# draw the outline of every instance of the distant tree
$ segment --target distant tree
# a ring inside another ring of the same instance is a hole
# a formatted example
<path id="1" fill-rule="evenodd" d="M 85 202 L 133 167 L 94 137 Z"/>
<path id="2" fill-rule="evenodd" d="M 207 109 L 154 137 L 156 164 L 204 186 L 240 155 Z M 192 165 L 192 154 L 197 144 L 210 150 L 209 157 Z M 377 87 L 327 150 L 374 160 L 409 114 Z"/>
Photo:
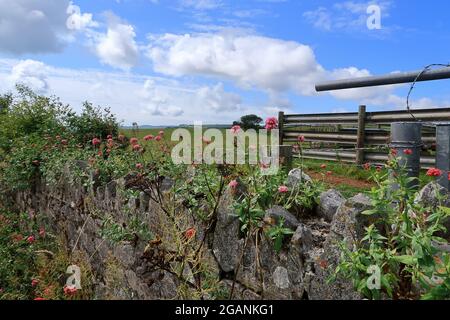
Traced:
<path id="1" fill-rule="evenodd" d="M 236 121 L 232 124 L 235 125 L 239 125 L 242 129 L 246 130 L 251 129 L 260 129 L 262 125 L 260 125 L 263 120 L 263 119 L 253 114 L 249 114 L 251 115 L 246 115 L 242 117 L 241 117 L 240 121 Z"/>

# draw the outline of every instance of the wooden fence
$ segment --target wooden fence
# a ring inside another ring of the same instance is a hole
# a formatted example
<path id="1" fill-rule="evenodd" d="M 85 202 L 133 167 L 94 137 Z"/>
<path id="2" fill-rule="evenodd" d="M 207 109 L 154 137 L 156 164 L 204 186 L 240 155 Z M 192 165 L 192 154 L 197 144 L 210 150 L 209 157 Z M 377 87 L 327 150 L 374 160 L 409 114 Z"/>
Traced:
<path id="1" fill-rule="evenodd" d="M 435 163 L 435 157 L 432 151 L 436 141 L 436 131 L 433 123 L 445 122 L 450 121 L 450 108 L 442 109 L 428 109 L 414 110 L 410 113 L 406 111 L 366 112 L 366 106 L 359 106 L 359 112 L 351 113 L 346 113 L 287 115 L 282 112 L 279 113 L 280 145 L 287 145 L 296 143 L 299 136 L 303 136 L 308 147 L 303 149 L 303 158 L 348 162 L 360 165 L 364 163 L 373 163 L 378 164 L 386 162 L 388 158 L 390 135 L 390 125 L 395 122 L 403 122 L 419 121 L 429 124 L 423 127 L 422 138 L 424 145 L 424 151 L 421 157 L 422 168 L 434 167 Z"/>

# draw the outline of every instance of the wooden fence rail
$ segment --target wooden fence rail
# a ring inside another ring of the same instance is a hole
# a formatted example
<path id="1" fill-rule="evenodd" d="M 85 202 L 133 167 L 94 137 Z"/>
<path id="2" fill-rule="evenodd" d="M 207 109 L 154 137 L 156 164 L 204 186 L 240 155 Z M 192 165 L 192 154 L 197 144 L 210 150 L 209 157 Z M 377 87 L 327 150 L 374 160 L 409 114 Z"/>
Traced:
<path id="1" fill-rule="evenodd" d="M 360 165 L 364 163 L 382 163 L 388 160 L 388 150 L 390 139 L 390 125 L 395 122 L 421 121 L 430 125 L 423 127 L 422 138 L 425 148 L 431 149 L 436 142 L 436 131 L 433 124 L 450 121 L 450 108 L 413 110 L 411 113 L 407 111 L 367 112 L 365 106 L 360 106 L 358 112 L 350 113 L 307 114 L 301 115 L 293 114 L 287 115 L 282 112 L 279 113 L 280 141 L 282 145 L 292 144 L 298 141 L 298 136 L 303 136 L 312 148 L 303 150 L 303 156 L 306 158 L 335 161 L 351 162 Z M 435 166 L 435 157 L 424 153 L 421 158 L 422 167 L 427 168 Z"/>

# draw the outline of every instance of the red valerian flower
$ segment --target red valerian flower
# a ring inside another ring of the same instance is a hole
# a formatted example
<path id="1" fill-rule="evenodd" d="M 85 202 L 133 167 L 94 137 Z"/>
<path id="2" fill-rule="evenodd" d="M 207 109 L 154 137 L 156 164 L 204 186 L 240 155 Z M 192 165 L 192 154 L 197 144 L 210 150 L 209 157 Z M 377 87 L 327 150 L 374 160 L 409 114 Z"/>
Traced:
<path id="1" fill-rule="evenodd" d="M 289 191 L 288 187 L 283 185 L 284 186 L 279 186 L 278 190 L 280 194 L 281 193 L 288 193 Z"/>
<path id="2" fill-rule="evenodd" d="M 32 279 L 31 283 L 32 287 L 35 287 L 39 284 L 39 280 L 35 279 Z"/>
<path id="3" fill-rule="evenodd" d="M 427 171 L 427 176 L 434 177 L 438 177 L 442 175 L 442 171 L 436 168 L 432 168 Z"/>
<path id="4" fill-rule="evenodd" d="M 92 140 L 92 144 L 93 146 L 97 146 L 101 144 L 101 140 L 97 138 L 93 138 Z"/>
<path id="5" fill-rule="evenodd" d="M 45 238 L 46 234 L 45 228 L 43 227 L 41 227 L 39 231 L 39 235 L 41 238 Z"/>
<path id="6" fill-rule="evenodd" d="M 68 145 L 68 141 L 66 139 L 62 139 L 64 140 L 61 140 L 61 144 L 65 146 Z"/>
<path id="7" fill-rule="evenodd" d="M 107 138 L 108 140 L 113 138 L 113 136 L 112 135 L 108 135 Z"/>
<path id="8" fill-rule="evenodd" d="M 377 172 L 381 172 L 383 168 L 382 166 L 377 166 L 376 168 Z"/>
<path id="9" fill-rule="evenodd" d="M 267 119 L 266 120 L 265 125 L 265 129 L 268 130 L 272 130 L 277 128 L 278 126 L 278 121 L 275 117 L 271 117 Z"/>
<path id="10" fill-rule="evenodd" d="M 159 135 L 155 137 L 155 141 L 161 141 L 162 139 L 163 138 Z"/>
<path id="11" fill-rule="evenodd" d="M 131 145 L 135 145 L 138 144 L 138 139 L 136 138 L 131 138 L 130 141 Z"/>
<path id="12" fill-rule="evenodd" d="M 193 238 L 194 236 L 195 238 L 196 232 L 195 228 L 191 228 L 189 229 L 185 232 L 185 237 L 189 240 Z"/>
<path id="13" fill-rule="evenodd" d="M 140 170 L 141 168 L 142 170 L 143 166 L 141 163 L 137 163 L 136 166 L 136 168 Z"/>
<path id="14" fill-rule="evenodd" d="M 162 129 L 160 132 L 159 130 L 159 135 L 162 136 L 164 135 L 164 131 Z"/>
<path id="15" fill-rule="evenodd" d="M 233 180 L 229 183 L 229 187 L 233 189 L 236 189 L 238 185 L 238 184 L 237 180 Z"/>
<path id="16" fill-rule="evenodd" d="M 397 156 L 398 154 L 398 153 L 397 149 L 393 149 L 395 148 L 391 149 L 390 153 L 391 153 L 392 156 Z"/>
<path id="17" fill-rule="evenodd" d="M 363 166 L 364 170 L 368 171 L 368 169 L 369 171 L 371 167 L 370 163 L 365 163 Z"/>
<path id="18" fill-rule="evenodd" d="M 448 179 L 450 182 L 450 171 L 448 174 Z"/>
<path id="19" fill-rule="evenodd" d="M 141 150 L 141 146 L 139 144 L 135 144 L 134 146 L 133 144 L 133 150 L 136 151 L 140 151 Z"/>
<path id="20" fill-rule="evenodd" d="M 240 132 L 239 131 L 241 130 L 241 127 L 238 125 L 234 125 L 230 130 L 232 134 L 236 134 Z"/>
<path id="21" fill-rule="evenodd" d="M 64 290 L 64 294 L 68 296 L 72 296 L 76 294 L 77 292 L 77 288 L 74 286 L 65 286 L 63 290 Z"/>
<path id="22" fill-rule="evenodd" d="M 298 136 L 298 141 L 302 143 L 305 141 L 305 137 L 303 136 Z"/>
<path id="23" fill-rule="evenodd" d="M 326 175 L 327 174 L 329 176 L 333 175 L 333 172 L 331 171 L 327 171 Z"/>
<path id="24" fill-rule="evenodd" d="M 323 164 L 319 167 L 322 169 L 326 169 L 327 167 L 327 165 L 325 164 Z"/>
<path id="25" fill-rule="evenodd" d="M 29 235 L 31 236 L 28 236 L 26 240 L 29 244 L 33 244 L 35 241 L 35 237 L 33 235 Z"/>
<path id="26" fill-rule="evenodd" d="M 123 141 L 122 142 L 125 140 L 125 136 L 121 134 L 118 136 L 119 141 Z"/>
<path id="27" fill-rule="evenodd" d="M 402 152 L 406 155 L 412 155 L 413 151 L 412 149 L 406 149 Z"/>
<path id="28" fill-rule="evenodd" d="M 148 135 L 144 137 L 145 142 L 146 141 L 150 141 L 154 139 L 154 136 L 152 135 Z"/>

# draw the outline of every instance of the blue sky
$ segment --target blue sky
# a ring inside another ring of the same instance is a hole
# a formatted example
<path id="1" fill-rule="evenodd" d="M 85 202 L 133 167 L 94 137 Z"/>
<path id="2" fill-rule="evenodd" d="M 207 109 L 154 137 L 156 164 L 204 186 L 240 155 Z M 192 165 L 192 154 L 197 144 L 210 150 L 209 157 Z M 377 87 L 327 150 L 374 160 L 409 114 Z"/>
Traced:
<path id="1" fill-rule="evenodd" d="M 134 122 L 153 125 L 191 123 L 198 120 L 207 123 L 228 123 L 247 113 L 256 113 L 264 117 L 274 115 L 281 109 L 289 113 L 305 113 L 355 111 L 359 104 L 367 104 L 370 110 L 387 110 L 404 108 L 408 86 L 384 87 L 318 94 L 314 92 L 314 83 L 327 80 L 420 69 L 429 63 L 449 63 L 450 31 L 447 14 L 450 9 L 450 2 L 443 0 L 424 1 L 390 0 L 368 1 L 336 1 L 252 0 L 242 1 L 208 0 L 0 0 L 0 92 L 11 91 L 15 83 L 24 83 L 45 94 L 56 94 L 78 111 L 84 99 L 110 108 L 127 124 Z M 413 108 L 445 107 L 450 105 L 448 80 L 419 84 L 413 96 Z M 369 16 L 365 10 L 371 5 L 377 5 L 381 11 L 381 29 L 369 30 L 366 23 Z"/>

